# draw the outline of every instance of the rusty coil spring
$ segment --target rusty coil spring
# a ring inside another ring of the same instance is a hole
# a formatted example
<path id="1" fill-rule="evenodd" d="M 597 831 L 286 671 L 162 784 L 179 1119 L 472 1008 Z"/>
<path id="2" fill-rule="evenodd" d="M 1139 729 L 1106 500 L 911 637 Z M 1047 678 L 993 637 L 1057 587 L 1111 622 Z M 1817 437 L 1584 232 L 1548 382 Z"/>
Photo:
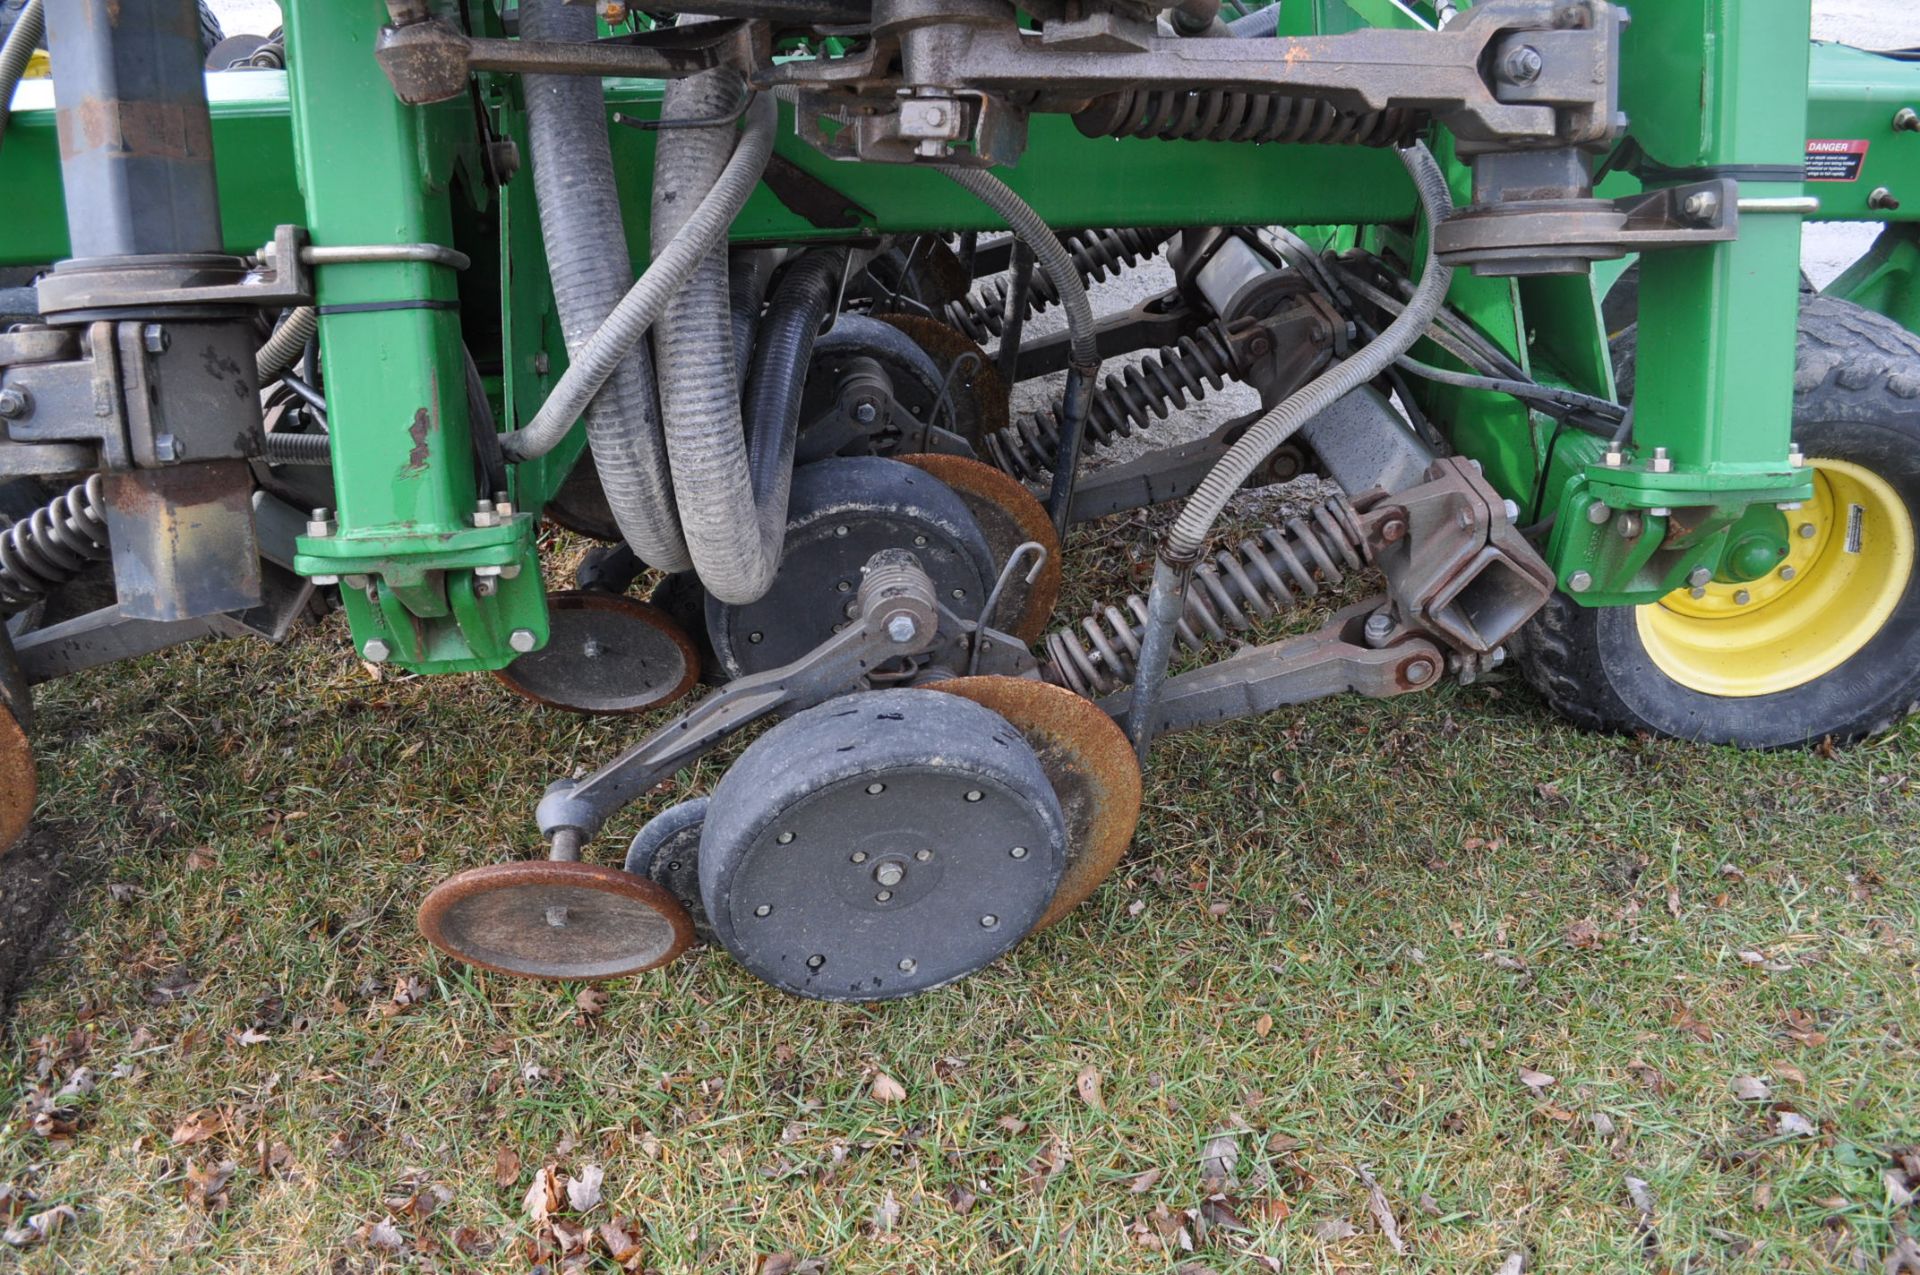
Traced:
<path id="1" fill-rule="evenodd" d="M 1201 399 L 1238 375 L 1237 363 L 1223 326 L 1216 321 L 1132 366 L 1104 377 L 1089 406 L 1085 446 L 1103 447 Z M 1057 452 L 1064 401 L 1057 398 L 1051 407 L 1020 418 L 986 439 L 990 461 L 1001 469 L 1023 480 L 1050 466 Z"/>
<path id="2" fill-rule="evenodd" d="M 1402 108 L 1365 112 L 1346 112 L 1319 100 L 1276 93 L 1254 93 L 1219 90 L 1172 90 L 1132 89 L 1105 96 L 1073 116 L 1078 129 L 1087 137 L 1138 137 L 1165 140 L 1354 145 L 1385 147 L 1410 144 L 1424 122 L 1419 112 Z"/>
<path id="3" fill-rule="evenodd" d="M 91 564 L 110 555 L 100 476 L 96 474 L 20 521 L 0 531 L 0 614 L 10 615 L 23 610 L 72 579 Z"/>
<path id="4" fill-rule="evenodd" d="M 1126 229 L 1077 231 L 1062 238 L 1084 283 L 1102 283 L 1155 254 L 1174 232 L 1168 229 Z M 968 295 L 947 305 L 944 317 L 948 323 L 966 333 L 975 342 L 985 344 L 998 338 L 1004 326 L 1009 281 L 1003 277 L 979 281 Z M 1028 314 L 1040 313 L 1058 302 L 1058 290 L 1043 270 L 1036 269 L 1032 275 L 1028 299 Z"/>
<path id="5" fill-rule="evenodd" d="M 1197 566 L 1187 590 L 1183 616 L 1176 631 L 1181 646 L 1195 651 L 1291 608 L 1344 579 L 1344 572 L 1361 569 L 1371 559 L 1357 517 L 1345 499 L 1337 496 L 1314 505 L 1307 515 L 1289 518 L 1282 527 L 1269 528 Z M 1043 677 L 1087 697 L 1109 693 L 1132 681 L 1147 613 L 1146 599 L 1136 594 L 1083 620 L 1078 628 L 1060 628 L 1046 638 Z"/>

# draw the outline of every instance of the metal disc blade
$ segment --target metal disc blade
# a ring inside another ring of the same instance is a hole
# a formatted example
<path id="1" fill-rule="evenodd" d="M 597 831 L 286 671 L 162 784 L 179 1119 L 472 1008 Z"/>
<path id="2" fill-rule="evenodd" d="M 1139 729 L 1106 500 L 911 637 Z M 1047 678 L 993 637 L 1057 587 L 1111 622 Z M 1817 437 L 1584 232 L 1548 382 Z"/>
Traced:
<path id="1" fill-rule="evenodd" d="M 997 367 L 980 346 L 957 329 L 935 318 L 901 313 L 888 313 L 876 317 L 911 337 L 950 378 L 949 393 L 966 396 L 966 402 L 952 405 L 958 433 L 977 446 L 984 438 L 1009 425 L 1009 391 Z M 956 372 L 953 366 L 960 360 L 968 361 Z"/>
<path id="2" fill-rule="evenodd" d="M 433 945 L 466 964 L 514 976 L 555 980 L 600 980 L 632 975 L 664 964 L 682 953 L 694 937 L 688 914 L 666 890 L 651 881 L 605 866 L 543 860 L 490 865 L 463 871 L 437 886 L 422 903 L 418 916 L 419 930 Z"/>
<path id="3" fill-rule="evenodd" d="M 931 684 L 928 689 L 964 697 L 995 711 L 1019 729 L 1038 757 L 1066 817 L 1068 834 L 1067 863 L 1059 888 L 1035 929 L 1050 927 L 1087 898 L 1124 857 L 1138 822 L 1142 799 L 1142 782 L 1136 755 L 1123 730 L 1095 704 L 1061 687 L 1035 680 L 1000 676 L 975 676 Z"/>
<path id="4" fill-rule="evenodd" d="M 700 665 L 695 646 L 678 624 L 661 609 L 626 596 L 592 592 L 566 592 L 549 595 L 550 637 L 546 647 L 518 658 L 495 675 L 518 694 L 550 706 L 588 714 L 634 714 L 665 705 L 683 697 L 699 679 Z"/>
<path id="5" fill-rule="evenodd" d="M 985 535 L 996 565 L 1004 565 L 1018 545 L 1030 540 L 1046 549 L 1047 559 L 1038 577 L 1030 586 L 1022 575 L 1010 581 L 998 607 L 993 626 L 1030 644 L 1038 641 L 1047 631 L 1062 584 L 1062 547 L 1044 507 L 1017 479 L 983 462 L 950 454 L 914 454 L 897 458 L 941 480 L 962 498 Z"/>

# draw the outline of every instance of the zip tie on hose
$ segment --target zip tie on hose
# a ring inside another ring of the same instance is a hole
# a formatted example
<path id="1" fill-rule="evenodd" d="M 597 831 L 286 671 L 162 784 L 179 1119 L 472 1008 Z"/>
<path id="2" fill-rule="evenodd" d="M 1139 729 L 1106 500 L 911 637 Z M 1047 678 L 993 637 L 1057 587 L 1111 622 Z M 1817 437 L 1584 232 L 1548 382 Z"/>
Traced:
<path id="1" fill-rule="evenodd" d="M 666 304 L 723 237 L 758 182 L 770 157 L 777 114 L 773 98 L 759 93 L 746 113 L 747 125 L 718 182 L 667 247 L 652 262 L 596 332 L 581 349 L 537 413 L 523 428 L 502 438 L 502 449 L 510 460 L 523 461 L 538 458 L 557 446 L 633 345 L 644 336 Z"/>
<path id="2" fill-rule="evenodd" d="M 1100 364 L 1091 305 L 1071 253 L 1041 217 L 999 178 L 981 169 L 944 166 L 938 170 L 993 209 L 1028 248 L 1058 293 L 1068 326 L 1071 361 L 1066 387 L 1058 450 L 1055 457 L 1048 507 L 1057 533 L 1064 538 L 1080 451 L 1091 401 L 1092 383 Z"/>
<path id="3" fill-rule="evenodd" d="M 1420 281 L 1404 310 L 1380 336 L 1300 389 L 1254 423 L 1207 474 L 1170 529 L 1156 562 L 1129 717 L 1129 732 L 1143 766 L 1155 731 L 1159 696 L 1164 685 L 1179 620 L 1184 611 L 1186 586 L 1213 528 L 1232 497 L 1260 465 L 1302 426 L 1348 394 L 1385 373 L 1424 335 L 1444 305 L 1455 272 L 1435 259 L 1431 245 L 1433 230 L 1453 214 L 1452 200 L 1444 177 L 1425 144 L 1417 144 L 1399 152 L 1418 193 L 1429 230 L 1427 255 Z"/>

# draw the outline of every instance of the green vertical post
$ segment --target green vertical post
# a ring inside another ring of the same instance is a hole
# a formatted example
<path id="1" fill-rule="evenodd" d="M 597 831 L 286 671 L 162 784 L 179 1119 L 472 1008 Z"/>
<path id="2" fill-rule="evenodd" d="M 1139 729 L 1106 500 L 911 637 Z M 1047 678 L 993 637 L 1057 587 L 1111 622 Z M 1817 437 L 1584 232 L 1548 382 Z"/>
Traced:
<path id="1" fill-rule="evenodd" d="M 338 577 L 360 651 L 432 672 L 501 667 L 522 647 L 545 642 L 546 622 L 529 514 L 518 513 L 476 525 L 475 464 L 468 417 L 456 271 L 446 265 L 401 262 L 322 265 L 314 269 L 339 527 L 332 535 L 302 537 L 297 565 L 306 574 Z M 380 0 L 296 0 L 286 13 L 293 132 L 310 239 L 315 245 L 452 244 L 452 202 L 458 179 L 472 192 L 475 137 L 471 103 L 463 100 L 423 109 L 400 104 L 373 57 L 374 42 L 387 11 Z"/>
<path id="2" fill-rule="evenodd" d="M 1743 212 L 1736 241 L 1647 254 L 1642 258 L 1635 426 L 1644 465 L 1654 446 L 1666 446 L 1680 485 L 1706 490 L 1761 492 L 1804 485 L 1804 476 L 1788 468 L 1802 217 L 1793 212 Z M 1635 136 L 1650 157 L 1667 168 L 1734 170 L 1742 199 L 1787 200 L 1801 197 L 1811 12 L 1805 0 L 1758 5 L 1725 0 L 1673 0 L 1637 7 L 1625 40 L 1623 98 Z M 1756 180 L 1752 174 L 1769 169 L 1784 172 L 1786 180 Z"/>

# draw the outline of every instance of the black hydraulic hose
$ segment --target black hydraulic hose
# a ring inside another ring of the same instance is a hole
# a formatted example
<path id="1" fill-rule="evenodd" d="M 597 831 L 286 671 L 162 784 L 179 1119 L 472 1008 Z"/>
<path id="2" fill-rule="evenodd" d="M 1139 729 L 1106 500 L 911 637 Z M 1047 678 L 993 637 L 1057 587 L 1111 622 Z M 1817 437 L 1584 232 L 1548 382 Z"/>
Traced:
<path id="1" fill-rule="evenodd" d="M 1397 366 L 1419 377 L 1441 384 L 1508 395 L 1550 414 L 1563 417 L 1577 428 L 1609 438 L 1614 434 L 1613 425 L 1626 419 L 1626 408 L 1605 399 L 1535 382 L 1457 372 L 1432 366 L 1403 355 L 1396 362 Z M 1603 423 L 1582 423 L 1582 415 Z"/>
<path id="2" fill-rule="evenodd" d="M 733 346 L 739 387 L 743 393 L 751 365 L 752 354 L 776 254 L 765 249 L 743 249 L 732 252 L 729 257 L 730 295 Z"/>
<path id="3" fill-rule="evenodd" d="M 1188 581 L 1219 515 L 1252 473 L 1303 425 L 1354 390 L 1384 374 L 1420 339 L 1443 308 L 1455 271 L 1437 261 L 1429 248 L 1422 276 L 1405 309 L 1378 338 L 1326 371 L 1257 420 L 1212 468 L 1176 519 L 1157 558 L 1129 717 L 1129 732 L 1143 766 L 1157 725 L 1158 700 L 1165 682 Z M 1399 152 L 1415 186 L 1430 231 L 1451 216 L 1453 204 L 1444 175 L 1423 143 Z"/>
<path id="4" fill-rule="evenodd" d="M 0 47 L 0 144 L 4 143 L 13 95 L 31 58 L 44 35 L 43 0 L 28 0 Z"/>
<path id="5" fill-rule="evenodd" d="M 1030 250 L 1058 293 L 1067 323 L 1071 351 L 1058 450 L 1055 457 L 1048 509 L 1057 532 L 1064 538 L 1091 399 L 1091 391 L 1100 363 L 1093 313 L 1084 284 L 1069 251 L 1042 218 L 999 178 L 981 169 L 942 167 L 947 176 L 991 207 Z"/>
<path id="6" fill-rule="evenodd" d="M 557 311 L 570 359 L 579 359 L 588 343 L 606 327 L 633 279 L 610 150 L 602 81 L 593 77 L 530 74 L 524 79 L 533 177 Z M 579 412 L 607 502 L 622 535 L 646 563 L 665 571 L 682 570 L 692 564 L 675 513 L 669 464 L 662 431 L 652 357 L 644 342 L 636 341 L 624 348 L 604 381 Z M 597 34 L 594 8 L 558 0 L 523 0 L 519 11 L 522 38 L 558 42 L 592 42 Z"/>
<path id="7" fill-rule="evenodd" d="M 752 351 L 751 368 L 747 382 L 744 414 L 748 431 L 750 477 L 756 505 L 784 524 L 804 385 L 816 337 L 838 301 L 838 287 L 847 259 L 846 249 L 821 249 L 808 252 L 786 267 L 778 279 Z"/>

